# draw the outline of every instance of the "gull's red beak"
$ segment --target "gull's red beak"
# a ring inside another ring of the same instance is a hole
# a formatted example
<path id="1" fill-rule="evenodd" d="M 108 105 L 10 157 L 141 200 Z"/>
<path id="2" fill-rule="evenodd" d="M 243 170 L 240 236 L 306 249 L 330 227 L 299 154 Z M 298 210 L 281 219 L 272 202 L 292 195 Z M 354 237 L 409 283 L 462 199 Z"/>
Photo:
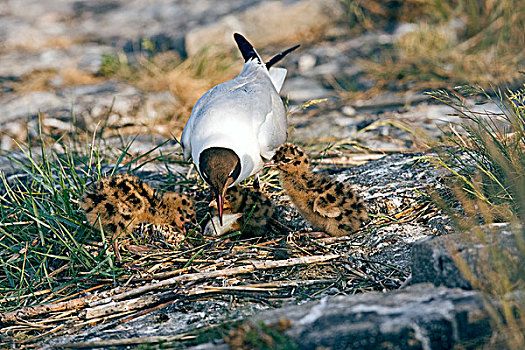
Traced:
<path id="1" fill-rule="evenodd" d="M 227 184 L 222 190 L 222 191 L 213 189 L 213 191 L 215 195 L 215 200 L 210 203 L 210 207 L 217 206 L 217 208 L 219 216 L 219 220 L 221 227 L 223 224 L 223 219 L 222 221 L 224 208 L 225 202 L 224 204 L 228 182 Z"/>
<path id="2" fill-rule="evenodd" d="M 216 193 L 216 198 L 215 198 L 219 215 L 219 221 L 221 226 L 223 225 L 223 221 L 222 219 L 223 215 L 224 201 L 224 192 L 220 194 L 218 190 Z"/>
<path id="3" fill-rule="evenodd" d="M 220 184 L 216 185 L 211 184 L 210 186 L 215 199 L 210 203 L 210 207 L 217 206 L 218 211 L 219 215 L 219 220 L 221 227 L 223 224 L 223 220 L 222 220 L 225 203 L 226 192 L 228 187 L 233 183 L 233 180 L 230 176 L 226 181 L 224 185 Z"/>

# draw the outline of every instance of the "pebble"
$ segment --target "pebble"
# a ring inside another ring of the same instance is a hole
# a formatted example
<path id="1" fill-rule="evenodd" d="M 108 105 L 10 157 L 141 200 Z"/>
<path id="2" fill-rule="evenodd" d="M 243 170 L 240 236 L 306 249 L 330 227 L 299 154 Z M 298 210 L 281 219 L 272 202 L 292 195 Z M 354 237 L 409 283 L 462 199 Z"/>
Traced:
<path id="1" fill-rule="evenodd" d="M 298 70 L 302 73 L 312 69 L 316 64 L 317 61 L 316 57 L 310 54 L 305 54 L 300 56 L 298 64 Z"/>
<path id="2" fill-rule="evenodd" d="M 355 115 L 356 115 L 356 111 L 352 106 L 346 105 L 347 106 L 343 106 L 342 109 L 343 114 L 345 114 L 347 116 L 351 117 Z"/>

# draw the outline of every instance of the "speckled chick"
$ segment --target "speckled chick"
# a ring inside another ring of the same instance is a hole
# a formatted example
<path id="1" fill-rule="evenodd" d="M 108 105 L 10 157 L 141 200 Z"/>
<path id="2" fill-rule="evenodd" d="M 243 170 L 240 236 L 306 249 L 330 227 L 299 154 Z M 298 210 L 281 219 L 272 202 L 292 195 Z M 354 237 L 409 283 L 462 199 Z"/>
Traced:
<path id="1" fill-rule="evenodd" d="M 259 190 L 251 188 L 239 186 L 234 187 L 229 189 L 226 198 L 229 204 L 229 211 L 232 213 L 242 213 L 241 223 L 244 228 L 244 232 L 255 236 L 259 236 L 264 234 L 267 228 L 270 219 L 273 215 L 274 211 L 274 207 L 271 200 L 262 192 Z"/>
<path id="2" fill-rule="evenodd" d="M 356 231 L 367 218 L 367 213 L 365 205 L 348 184 L 342 183 L 321 174 L 313 173 L 309 165 L 309 160 L 305 152 L 295 145 L 287 143 L 279 148 L 273 158 L 274 165 L 279 169 L 282 185 L 300 213 L 309 223 L 333 236 L 344 236 Z"/>
<path id="3" fill-rule="evenodd" d="M 113 248 L 118 261 L 122 261 L 119 249 L 118 239 L 131 232 L 136 225 L 141 222 L 146 222 L 159 225 L 170 225 L 185 232 L 185 224 L 196 222 L 194 209 L 192 200 L 186 195 L 170 192 L 161 195 L 148 185 L 135 176 L 124 174 L 120 174 L 101 179 L 87 190 L 81 201 L 81 207 L 85 212 L 89 223 L 98 228 L 98 217 L 104 229 L 112 233 Z"/>
<path id="4" fill-rule="evenodd" d="M 270 219 L 273 215 L 274 211 L 274 207 L 272 202 L 264 193 L 259 190 L 240 186 L 236 186 L 229 189 L 225 198 L 226 200 L 224 209 L 227 215 L 234 214 L 243 214 L 238 219 L 236 223 L 228 226 L 228 232 L 243 229 L 244 235 L 255 236 L 261 236 L 266 232 Z M 222 230 L 218 233 L 223 234 L 227 231 Z M 214 201 L 214 206 L 216 206 Z"/>

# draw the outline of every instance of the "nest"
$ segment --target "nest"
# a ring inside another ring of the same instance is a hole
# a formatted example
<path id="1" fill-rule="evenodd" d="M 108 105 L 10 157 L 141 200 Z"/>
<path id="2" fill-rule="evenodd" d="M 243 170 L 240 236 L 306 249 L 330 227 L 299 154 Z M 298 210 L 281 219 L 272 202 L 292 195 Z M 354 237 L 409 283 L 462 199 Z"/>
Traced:
<path id="1" fill-rule="evenodd" d="M 237 233 L 211 239 L 190 233 L 186 236 L 166 233 L 166 229 L 145 225 L 137 228 L 139 235 L 122 244 L 128 258 L 125 264 L 126 273 L 118 277 L 84 276 L 91 283 L 89 288 L 50 303 L 21 308 L 0 316 L 4 334 L 25 336 L 18 343 L 26 348 L 39 347 L 43 340 L 77 334 L 90 329 L 86 335 L 87 342 L 78 342 L 78 337 L 70 344 L 61 343 L 60 347 L 93 347 L 165 342 L 192 342 L 199 332 L 232 320 L 231 314 L 226 315 L 233 304 L 238 309 L 252 310 L 238 313 L 238 320 L 256 310 L 279 307 L 286 303 L 299 303 L 329 295 L 343 295 L 374 291 L 386 291 L 399 288 L 409 277 L 410 267 L 393 259 L 394 255 L 381 257 L 388 249 L 401 242 L 399 227 L 420 223 L 426 223 L 440 214 L 430 202 L 419 200 L 417 194 L 398 207 L 389 209 L 390 215 L 372 215 L 373 219 L 358 232 L 346 237 L 329 237 L 312 229 L 294 210 L 286 196 L 274 189 L 270 193 L 277 210 L 267 234 L 258 237 L 244 238 Z M 198 311 L 205 302 L 205 314 L 215 318 L 186 324 L 186 328 L 172 334 L 149 337 L 140 336 L 123 339 L 89 340 L 94 331 L 107 330 L 132 324 L 141 316 L 161 315 L 172 306 L 186 315 Z M 379 212 L 386 201 L 377 201 L 377 196 L 362 192 L 372 212 Z M 203 217 L 206 193 L 201 191 L 197 204 L 198 216 Z M 99 242 L 90 242 L 86 247 L 96 252 L 110 247 Z M 167 242 L 163 237 L 181 237 Z M 409 192 L 414 192 L 408 187 L 402 196 Z M 215 313 L 210 311 L 214 302 Z M 409 244 L 402 244 L 403 250 Z M 66 283 L 68 277 L 61 277 Z"/>

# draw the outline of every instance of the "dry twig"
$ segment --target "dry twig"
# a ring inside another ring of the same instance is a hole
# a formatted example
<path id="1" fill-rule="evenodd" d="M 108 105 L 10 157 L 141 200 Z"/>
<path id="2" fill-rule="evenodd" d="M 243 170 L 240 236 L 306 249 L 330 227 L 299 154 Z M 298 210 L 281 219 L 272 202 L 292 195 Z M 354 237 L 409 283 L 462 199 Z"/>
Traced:
<path id="1" fill-rule="evenodd" d="M 340 254 L 326 254 L 328 255 L 302 257 L 283 260 L 248 261 L 246 265 L 237 267 L 229 268 L 221 270 L 201 273 L 189 274 L 178 276 L 152 284 L 141 287 L 107 298 L 96 301 L 91 306 L 96 306 L 110 303 L 115 301 L 122 300 L 145 293 L 150 291 L 162 289 L 166 288 L 181 282 L 194 281 L 204 279 L 229 276 L 248 273 L 256 270 L 260 270 L 306 264 L 319 263 L 339 258 Z"/>

